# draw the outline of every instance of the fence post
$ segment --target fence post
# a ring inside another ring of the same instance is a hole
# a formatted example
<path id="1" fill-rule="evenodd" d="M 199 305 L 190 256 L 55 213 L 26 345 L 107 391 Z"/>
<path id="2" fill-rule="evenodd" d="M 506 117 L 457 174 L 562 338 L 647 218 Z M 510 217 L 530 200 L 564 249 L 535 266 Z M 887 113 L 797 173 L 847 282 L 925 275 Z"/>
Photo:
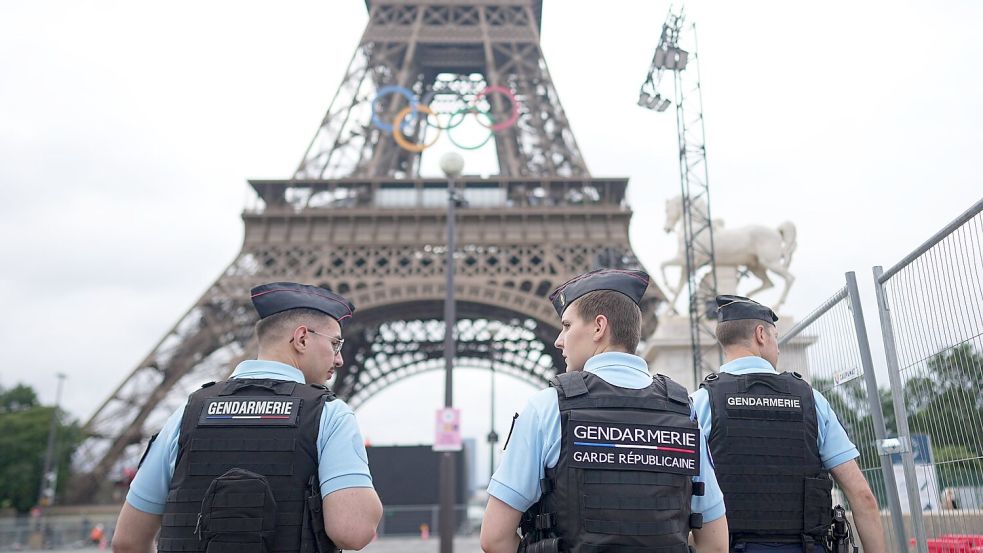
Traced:
<path id="1" fill-rule="evenodd" d="M 887 437 L 879 391 L 877 385 L 861 302 L 855 273 L 851 271 L 846 273 L 847 289 L 864 375 L 869 407 L 872 415 L 875 438 L 880 441 Z M 898 547 L 907 547 L 907 539 L 897 485 L 890 456 L 878 448 L 881 468 Z"/>
<path id="2" fill-rule="evenodd" d="M 875 266 L 873 270 L 874 282 L 888 372 L 894 403 L 895 414 L 899 437 L 902 443 L 902 459 L 909 504 L 910 513 L 917 552 L 928 553 L 927 541 L 912 450 L 907 414 L 892 322 L 885 292 L 882 281 L 883 270 L 881 266 Z"/>

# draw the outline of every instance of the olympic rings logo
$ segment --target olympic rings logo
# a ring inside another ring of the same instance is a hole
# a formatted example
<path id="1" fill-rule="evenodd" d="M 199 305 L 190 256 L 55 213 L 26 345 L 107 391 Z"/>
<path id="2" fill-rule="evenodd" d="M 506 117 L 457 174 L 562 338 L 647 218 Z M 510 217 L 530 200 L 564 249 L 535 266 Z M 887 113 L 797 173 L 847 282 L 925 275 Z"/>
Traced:
<path id="1" fill-rule="evenodd" d="M 518 121 L 520 113 L 519 103 L 511 89 L 500 85 L 488 85 L 468 100 L 465 94 L 451 90 L 429 91 L 421 100 L 409 89 L 396 85 L 389 85 L 380 88 L 371 104 L 372 116 L 372 124 L 377 128 L 392 135 L 398 145 L 405 150 L 416 153 L 421 152 L 435 144 L 443 132 L 447 133 L 448 138 L 456 147 L 466 150 L 475 150 L 485 146 L 495 133 L 511 127 Z M 487 137 L 475 144 L 463 144 L 454 138 L 451 131 L 460 126 L 468 115 L 473 115 L 478 123 L 489 130 Z M 400 110 L 390 123 L 385 121 L 379 115 L 381 109 L 380 102 L 389 95 L 399 95 L 406 99 L 408 105 Z M 411 128 L 419 113 L 424 115 L 422 122 L 426 127 L 436 129 L 434 138 L 426 142 L 415 143 L 404 134 Z M 494 94 L 503 95 L 510 104 L 509 116 L 503 120 L 496 122 L 491 113 L 491 107 L 488 98 Z M 464 104 L 460 108 L 448 111 L 436 111 L 430 107 L 436 96 L 454 95 Z M 489 105 L 488 110 L 479 107 L 483 101 Z M 441 123 L 440 116 L 446 116 L 446 123 Z M 431 118 L 437 121 L 431 123 Z"/>

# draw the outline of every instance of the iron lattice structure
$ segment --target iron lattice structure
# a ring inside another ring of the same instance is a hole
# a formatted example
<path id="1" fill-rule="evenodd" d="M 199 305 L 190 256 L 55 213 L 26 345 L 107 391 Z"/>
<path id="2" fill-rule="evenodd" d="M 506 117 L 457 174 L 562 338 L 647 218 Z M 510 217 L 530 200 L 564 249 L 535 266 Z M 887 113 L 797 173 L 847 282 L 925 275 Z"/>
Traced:
<path id="1" fill-rule="evenodd" d="M 395 85 L 409 89 L 422 99 L 428 92 L 451 94 L 475 84 L 468 76 L 481 76 L 487 84 L 506 86 L 514 92 L 522 112 L 517 124 L 499 132 L 495 139 L 500 176 L 548 176 L 587 177 L 589 173 L 553 85 L 539 43 L 542 2 L 530 0 L 476 1 L 472 0 L 406 1 L 368 1 L 370 20 L 342 82 L 321 125 L 294 175 L 295 179 L 318 179 L 349 176 L 419 176 L 420 154 L 404 150 L 372 123 L 373 108 L 381 120 L 390 122 L 407 101 L 393 94 L 374 106 L 372 101 L 381 87 Z M 497 95 L 488 99 L 497 113 L 507 112 L 507 100 Z M 421 124 L 407 134 L 417 135 L 435 131 Z"/>
<path id="2" fill-rule="evenodd" d="M 714 300 L 717 294 L 717 282 L 714 251 L 713 224 L 711 215 L 703 112 L 695 24 L 686 25 L 684 12 L 681 7 L 678 13 L 670 9 L 648 73 L 640 91 L 639 106 L 662 112 L 672 103 L 659 92 L 662 77 L 669 71 L 673 75 L 681 191 L 683 202 L 683 226 L 688 292 L 688 307 L 694 376 L 694 382 L 699 383 L 706 374 L 716 372 L 722 361 L 720 349 L 700 345 L 716 343 L 713 320 L 716 312 Z"/>
<path id="3" fill-rule="evenodd" d="M 447 180 L 418 177 L 420 155 L 405 151 L 371 124 L 372 111 L 387 119 L 400 108 L 400 98 L 373 106 L 374 90 L 396 82 L 421 95 L 480 84 L 509 86 L 522 106 L 517 124 L 494 135 L 501 175 L 488 178 L 461 176 L 455 184 L 468 204 L 457 211 L 456 281 L 458 365 L 493 369 L 542 386 L 564 363 L 552 344 L 559 329 L 556 314 L 545 295 L 576 274 L 602 267 L 641 268 L 629 244 L 628 228 L 632 213 L 625 200 L 626 178 L 591 178 L 571 133 L 539 47 L 540 2 L 530 0 L 476 1 L 369 1 L 369 21 L 353 61 L 300 167 L 290 180 L 249 181 L 259 200 L 243 213 L 244 237 L 241 253 L 103 403 L 85 427 L 90 436 L 76 453 L 73 500 L 91 501 L 106 497 L 104 483 L 135 464 L 148 438 L 204 382 L 226 378 L 237 363 L 255 354 L 253 331 L 256 316 L 248 300 L 250 288 L 265 281 L 288 280 L 318 285 L 350 297 L 358 308 L 355 319 L 345 327 L 345 360 L 331 384 L 336 393 L 356 408 L 391 383 L 422 372 L 443 368 Z M 664 298 L 653 285 L 643 306 L 645 336 L 655 328 L 655 304 Z M 495 117 L 512 109 L 498 104 L 500 96 L 487 106 Z M 427 129 L 419 124 L 406 134 L 418 142 Z"/>

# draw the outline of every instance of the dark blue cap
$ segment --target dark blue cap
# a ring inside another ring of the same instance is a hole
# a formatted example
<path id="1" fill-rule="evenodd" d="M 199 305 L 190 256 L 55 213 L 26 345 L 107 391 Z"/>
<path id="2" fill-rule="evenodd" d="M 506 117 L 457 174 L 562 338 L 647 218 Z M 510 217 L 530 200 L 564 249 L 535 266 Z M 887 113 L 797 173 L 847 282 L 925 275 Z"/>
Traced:
<path id="1" fill-rule="evenodd" d="M 251 291 L 251 299 L 260 319 L 288 310 L 302 308 L 317 310 L 334 318 L 343 326 L 347 320 L 351 318 L 354 312 L 354 305 L 346 298 L 320 287 L 288 282 L 276 282 L 256 286 Z"/>
<path id="2" fill-rule="evenodd" d="M 734 295 L 720 295 L 716 296 L 717 316 L 718 322 L 755 319 L 764 321 L 773 325 L 779 320 L 772 309 L 746 297 Z"/>
<path id="3" fill-rule="evenodd" d="M 630 298 L 635 304 L 639 304 L 648 286 L 650 278 L 648 274 L 641 271 L 613 269 L 600 269 L 580 275 L 568 281 L 560 286 L 550 294 L 549 298 L 560 317 L 568 305 L 588 293 L 601 290 L 610 290 L 622 293 Z"/>

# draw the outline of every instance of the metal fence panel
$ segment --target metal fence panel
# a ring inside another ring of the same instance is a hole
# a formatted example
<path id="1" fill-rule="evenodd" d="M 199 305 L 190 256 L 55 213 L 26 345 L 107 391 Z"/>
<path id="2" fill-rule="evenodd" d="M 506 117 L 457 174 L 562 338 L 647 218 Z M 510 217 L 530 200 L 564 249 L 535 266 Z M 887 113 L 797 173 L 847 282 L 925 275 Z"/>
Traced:
<path id="1" fill-rule="evenodd" d="M 889 270 L 873 269 L 899 433 L 909 447 L 903 456 L 912 512 L 918 511 L 922 535 L 918 542 L 948 534 L 983 534 L 983 436 L 983 398 L 980 393 L 983 380 L 983 280 L 983 251 L 980 243 L 983 238 L 983 199 Z"/>
<path id="2" fill-rule="evenodd" d="M 90 541 L 91 529 L 97 524 L 103 525 L 104 531 L 103 538 L 107 546 L 111 541 L 117 517 L 117 515 L 102 515 L 89 516 L 73 515 L 48 516 L 39 518 L 18 517 L 0 518 L 0 551 L 15 551 L 45 549 L 75 549 L 99 547 L 99 543 Z"/>
<path id="3" fill-rule="evenodd" d="M 847 284 L 781 337 L 779 343 L 784 351 L 805 348 L 804 355 L 784 355 L 780 358 L 781 370 L 791 370 L 810 375 L 810 382 L 828 401 L 860 453 L 856 460 L 881 507 L 886 539 L 889 551 L 900 551 L 906 548 L 906 537 L 894 474 L 890 466 L 890 461 L 879 454 L 878 441 L 885 438 L 885 427 L 879 394 L 874 376 L 855 276 L 852 272 L 846 274 Z M 838 487 L 833 501 L 848 504 L 843 492 Z"/>
<path id="4" fill-rule="evenodd" d="M 381 537 L 392 536 L 426 535 L 439 536 L 439 504 L 428 504 L 426 505 L 390 505 L 384 506 L 383 516 L 377 529 L 377 535 Z M 483 509 L 475 509 L 470 506 L 458 504 L 454 507 L 456 526 L 455 535 L 473 535 L 479 532 Z"/>

